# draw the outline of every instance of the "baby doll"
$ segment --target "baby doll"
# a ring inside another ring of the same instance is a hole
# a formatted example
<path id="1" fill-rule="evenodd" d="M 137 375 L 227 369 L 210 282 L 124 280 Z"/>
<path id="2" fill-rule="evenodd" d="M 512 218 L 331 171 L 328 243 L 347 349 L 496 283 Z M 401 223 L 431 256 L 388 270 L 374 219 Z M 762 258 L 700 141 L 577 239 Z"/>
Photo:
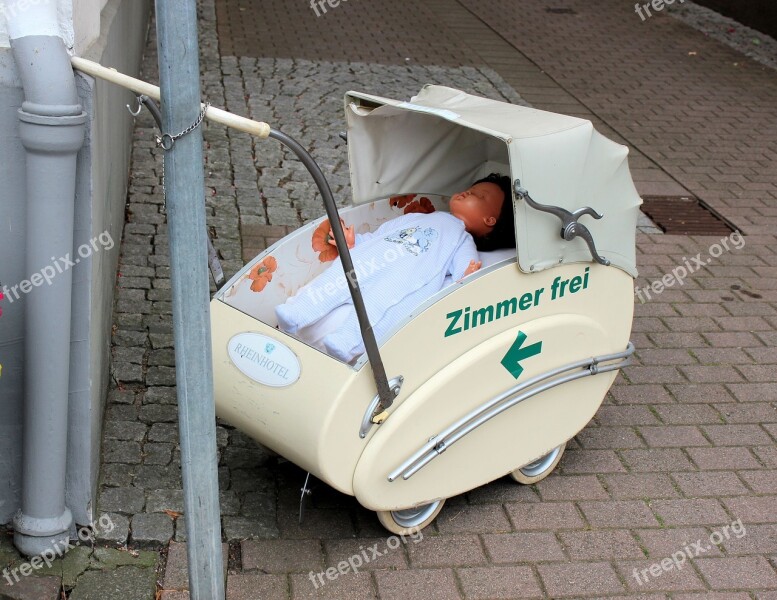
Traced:
<path id="1" fill-rule="evenodd" d="M 442 288 L 445 277 L 450 274 L 456 282 L 481 268 L 477 250 L 491 250 L 515 245 L 510 186 L 510 178 L 493 174 L 473 184 L 468 190 L 453 195 L 450 200 L 450 212 L 409 213 L 383 223 L 376 231 L 364 234 L 354 234 L 353 227 L 345 228 L 345 235 L 370 321 L 377 340 L 381 342 L 397 323 L 415 308 Z M 335 309 L 352 301 L 342 265 L 338 258 L 328 269 L 275 309 L 280 329 L 292 334 L 325 318 Z M 344 322 L 322 340 L 329 354 L 348 363 L 365 351 L 355 311 L 351 310 Z"/>

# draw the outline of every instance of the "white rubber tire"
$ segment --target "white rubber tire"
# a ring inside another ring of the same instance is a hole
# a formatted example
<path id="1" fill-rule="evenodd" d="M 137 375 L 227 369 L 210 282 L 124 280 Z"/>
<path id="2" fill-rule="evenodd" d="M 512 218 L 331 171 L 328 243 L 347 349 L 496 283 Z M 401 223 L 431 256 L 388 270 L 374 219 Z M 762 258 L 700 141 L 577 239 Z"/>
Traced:
<path id="1" fill-rule="evenodd" d="M 397 535 L 412 535 L 430 525 L 438 515 L 442 509 L 445 503 L 445 498 L 423 506 L 397 511 L 377 511 L 376 513 L 381 524 L 390 532 Z"/>
<path id="2" fill-rule="evenodd" d="M 511 472 L 510 475 L 515 481 L 521 484 L 528 485 L 536 483 L 548 476 L 556 467 L 564 454 L 566 442 L 556 448 L 546 455 L 537 459 L 531 463 Z"/>

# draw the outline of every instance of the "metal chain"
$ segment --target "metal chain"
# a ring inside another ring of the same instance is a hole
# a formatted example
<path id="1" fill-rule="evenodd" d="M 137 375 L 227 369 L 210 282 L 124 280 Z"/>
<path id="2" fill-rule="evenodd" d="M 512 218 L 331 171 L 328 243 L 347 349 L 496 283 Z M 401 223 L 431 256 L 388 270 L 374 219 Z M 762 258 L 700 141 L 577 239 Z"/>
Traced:
<path id="1" fill-rule="evenodd" d="M 177 135 L 164 134 L 161 136 L 155 136 L 157 146 L 166 151 L 171 150 L 176 140 L 190 133 L 199 127 L 202 123 L 206 113 L 211 104 L 210 102 L 206 102 L 203 107 L 196 121 Z M 165 157 L 163 155 L 162 160 L 162 185 L 163 205 L 166 209 Z"/>
<path id="2" fill-rule="evenodd" d="M 178 134 L 174 135 L 167 133 L 162 134 L 162 136 L 155 136 L 157 146 L 163 148 L 166 152 L 172 149 L 176 140 L 192 132 L 200 126 L 204 119 L 207 111 L 211 104 L 206 102 L 201 111 L 197 120 L 191 125 Z"/>

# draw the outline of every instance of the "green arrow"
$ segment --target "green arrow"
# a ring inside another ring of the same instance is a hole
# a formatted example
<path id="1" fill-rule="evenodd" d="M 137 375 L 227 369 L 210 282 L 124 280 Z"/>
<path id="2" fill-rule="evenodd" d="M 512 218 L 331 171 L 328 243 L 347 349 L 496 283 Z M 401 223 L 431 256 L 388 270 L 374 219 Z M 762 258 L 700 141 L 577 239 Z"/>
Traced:
<path id="1" fill-rule="evenodd" d="M 504 368 L 508 370 L 516 380 L 520 376 L 524 369 L 519 363 L 523 360 L 539 354 L 542 349 L 542 343 L 541 341 L 522 348 L 523 343 L 528 336 L 520 330 L 516 339 L 500 362 Z"/>

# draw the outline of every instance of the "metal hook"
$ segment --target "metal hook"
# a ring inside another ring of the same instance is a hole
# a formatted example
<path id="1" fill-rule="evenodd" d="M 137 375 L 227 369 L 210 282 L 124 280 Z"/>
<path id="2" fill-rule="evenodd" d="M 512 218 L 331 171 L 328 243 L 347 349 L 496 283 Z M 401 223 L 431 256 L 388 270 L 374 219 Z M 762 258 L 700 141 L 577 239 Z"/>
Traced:
<path id="1" fill-rule="evenodd" d="M 134 111 L 128 103 L 126 107 L 129 112 L 133 117 L 137 117 L 141 113 L 143 106 L 140 96 L 136 96 L 137 107 Z"/>

